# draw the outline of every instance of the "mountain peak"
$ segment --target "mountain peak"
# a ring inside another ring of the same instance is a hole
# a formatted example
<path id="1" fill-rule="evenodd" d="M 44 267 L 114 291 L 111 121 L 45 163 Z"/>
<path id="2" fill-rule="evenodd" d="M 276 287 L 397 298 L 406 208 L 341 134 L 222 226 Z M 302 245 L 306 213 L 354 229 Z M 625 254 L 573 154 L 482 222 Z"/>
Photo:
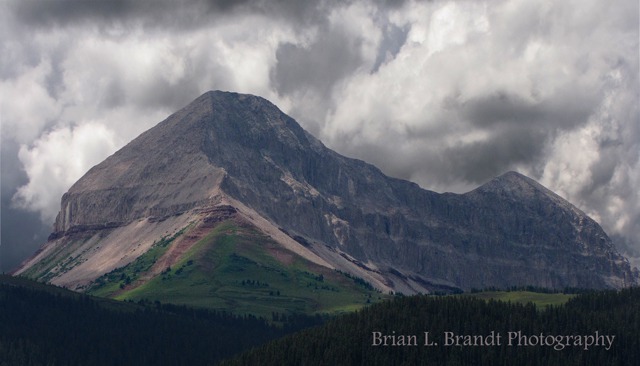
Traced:
<path id="1" fill-rule="evenodd" d="M 534 180 L 516 171 L 509 171 L 505 173 L 494 178 L 489 184 L 492 182 L 497 185 L 502 185 L 527 186 L 536 187 L 540 185 Z"/>
<path id="2" fill-rule="evenodd" d="M 473 191 L 468 193 L 491 193 L 506 197 L 517 198 L 531 198 L 540 194 L 557 196 L 553 192 L 543 186 L 534 180 L 516 171 L 508 171 L 484 184 Z"/>
<path id="3" fill-rule="evenodd" d="M 133 141 L 139 140 L 152 144 L 160 139 L 162 148 L 173 148 L 177 146 L 166 146 L 173 144 L 190 145 L 188 147 L 202 149 L 207 143 L 224 144 L 242 144 L 259 149 L 274 141 L 294 145 L 307 144 L 307 135 L 298 123 L 284 113 L 268 100 L 257 96 L 216 90 L 204 93 L 186 106 L 143 134 Z M 184 142 L 189 139 L 189 143 Z"/>
<path id="4" fill-rule="evenodd" d="M 512 171 L 508 171 L 465 195 L 473 199 L 492 199 L 497 196 L 506 201 L 525 203 L 529 205 L 533 204 L 537 206 L 544 205 L 561 209 L 568 213 L 579 221 L 594 221 L 582 211 L 568 201 L 536 181 L 518 172 Z"/>

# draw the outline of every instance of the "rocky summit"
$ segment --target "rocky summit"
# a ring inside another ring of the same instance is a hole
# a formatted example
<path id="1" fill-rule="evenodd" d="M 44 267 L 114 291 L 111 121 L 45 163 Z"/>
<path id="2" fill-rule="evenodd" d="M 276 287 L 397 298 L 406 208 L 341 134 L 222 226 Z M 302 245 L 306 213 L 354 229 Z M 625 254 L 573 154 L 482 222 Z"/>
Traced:
<path id="1" fill-rule="evenodd" d="M 256 283 L 254 279 L 238 277 L 254 268 L 256 277 L 277 272 L 296 286 L 318 287 L 318 282 L 299 280 L 297 272 L 288 272 L 295 263 L 304 263 L 305 272 L 318 281 L 330 282 L 329 273 L 340 273 L 370 285 L 383 292 L 417 293 L 491 287 L 532 286 L 551 288 L 619 288 L 638 284 L 638 273 L 618 251 L 600 226 L 577 208 L 533 180 L 511 171 L 466 194 L 438 193 L 428 191 L 411 182 L 388 177 L 373 165 L 337 154 L 301 128 L 299 124 L 268 101 L 257 96 L 215 91 L 206 93 L 143 134 L 85 174 L 62 198 L 60 211 L 48 242 L 14 272 L 82 291 L 105 291 L 113 297 L 135 294 L 156 279 L 155 291 L 162 291 L 189 272 L 200 281 L 234 275 L 228 282 L 209 289 L 206 296 L 221 296 Z M 227 248 L 222 236 L 234 233 L 244 238 Z M 273 278 L 269 294 L 275 297 L 276 291 Z M 119 285 L 109 288 L 109 280 Z"/>

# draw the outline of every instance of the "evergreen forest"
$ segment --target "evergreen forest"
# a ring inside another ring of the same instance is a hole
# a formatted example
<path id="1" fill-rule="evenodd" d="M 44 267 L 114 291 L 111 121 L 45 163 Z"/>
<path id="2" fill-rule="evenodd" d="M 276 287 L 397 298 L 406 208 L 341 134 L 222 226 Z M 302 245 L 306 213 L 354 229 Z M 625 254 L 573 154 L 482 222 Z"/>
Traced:
<path id="1" fill-rule="evenodd" d="M 640 287 L 616 291 L 594 291 L 572 296 L 562 303 L 546 305 L 483 298 L 483 294 L 398 296 L 354 312 L 329 318 L 275 313 L 268 319 L 148 301 L 118 301 L 85 295 L 19 278 L 0 275 L 0 365 L 247 365 L 640 365 Z M 525 339 L 515 337 L 509 345 L 509 334 L 518 333 Z M 496 335 L 503 337 L 496 343 Z"/>
<path id="2" fill-rule="evenodd" d="M 640 365 L 640 287 L 617 291 L 587 292 L 572 298 L 562 305 L 537 306 L 532 303 L 525 304 L 482 299 L 471 296 L 420 296 L 402 297 L 372 305 L 357 312 L 332 319 L 319 328 L 308 329 L 272 342 L 222 363 L 224 365 L 515 365 Z M 444 334 L 456 334 L 458 342 L 447 346 L 446 342 L 452 343 L 456 338 L 448 339 Z M 514 337 L 509 345 L 507 335 L 518 333 L 525 338 Z M 401 335 L 416 335 L 417 345 L 412 345 L 412 339 Z M 387 335 L 387 346 L 382 345 L 380 334 Z M 425 346 L 425 331 L 430 333 L 429 346 Z M 498 334 L 503 335 L 499 346 L 495 339 Z M 610 344 L 606 342 L 605 334 L 613 340 Z"/>
<path id="3" fill-rule="evenodd" d="M 318 324 L 322 321 L 319 317 L 297 316 L 282 314 L 273 314 L 273 319 L 268 320 L 251 316 L 240 316 L 227 313 L 148 301 L 124 302 L 83 295 L 52 286 L 40 284 L 29 280 L 0 275 L 0 366 L 73 365 L 210 365 L 239 352 L 299 329 Z"/>

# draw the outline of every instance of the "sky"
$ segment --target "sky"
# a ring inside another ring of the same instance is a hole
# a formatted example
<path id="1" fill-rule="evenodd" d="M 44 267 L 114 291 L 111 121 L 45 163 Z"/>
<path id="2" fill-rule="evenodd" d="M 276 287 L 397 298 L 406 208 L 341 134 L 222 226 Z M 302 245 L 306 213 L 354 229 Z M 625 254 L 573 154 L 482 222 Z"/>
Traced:
<path id="1" fill-rule="evenodd" d="M 9 271 L 45 242 L 58 211 L 62 194 L 90 168 L 207 90 L 225 90 L 258 95 L 268 99 L 332 149 L 375 165 L 388 175 L 413 181 L 423 188 L 439 192 L 466 192 L 507 171 L 516 170 L 533 178 L 565 198 L 599 222 L 621 250 L 640 267 L 640 159 L 639 5 L 637 0 L 525 0 L 459 1 L 161 0 L 149 1 L 1 0 L 0 5 L 1 236 L 0 271 Z"/>

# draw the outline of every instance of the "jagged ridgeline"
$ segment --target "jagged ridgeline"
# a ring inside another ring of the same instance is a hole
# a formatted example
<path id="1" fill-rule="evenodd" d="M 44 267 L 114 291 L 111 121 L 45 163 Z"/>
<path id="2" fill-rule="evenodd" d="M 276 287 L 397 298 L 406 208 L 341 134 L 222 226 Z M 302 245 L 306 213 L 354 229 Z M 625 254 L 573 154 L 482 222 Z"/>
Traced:
<path id="1" fill-rule="evenodd" d="M 529 178 L 514 172 L 507 173 L 466 194 L 434 193 L 407 181 L 387 177 L 378 169 L 362 161 L 348 158 L 329 149 L 271 103 L 260 97 L 217 91 L 206 93 L 137 138 L 85 174 L 62 198 L 61 209 L 48 242 L 14 273 L 77 290 L 120 299 L 148 298 L 193 305 L 269 314 L 274 311 L 329 312 L 353 310 L 390 293 L 456 292 L 473 288 L 527 286 L 554 288 L 620 288 L 638 284 L 638 273 L 618 251 L 600 226 L 577 208 Z"/>

